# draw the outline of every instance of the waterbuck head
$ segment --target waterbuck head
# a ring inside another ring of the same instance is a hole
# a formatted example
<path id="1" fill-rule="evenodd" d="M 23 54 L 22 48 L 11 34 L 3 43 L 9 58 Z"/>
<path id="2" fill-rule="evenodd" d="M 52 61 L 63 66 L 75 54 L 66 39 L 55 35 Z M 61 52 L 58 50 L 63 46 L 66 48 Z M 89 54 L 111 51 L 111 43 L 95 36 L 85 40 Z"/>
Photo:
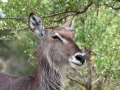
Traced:
<path id="1" fill-rule="evenodd" d="M 70 63 L 70 64 L 74 69 L 77 66 L 82 66 L 85 61 L 85 54 L 83 53 L 82 52 L 76 44 L 74 40 L 74 36 L 72 32 L 74 21 L 74 19 L 72 19 L 69 21 L 65 23 L 65 24 L 58 28 L 49 29 L 45 29 L 44 27 L 41 19 L 37 14 L 31 13 L 29 16 L 29 26 L 31 30 L 39 36 L 40 40 L 40 42 L 38 46 L 40 47 L 38 51 L 38 52 L 42 52 L 39 54 L 46 56 L 46 62 L 47 62 L 51 65 L 53 64 L 57 66 L 61 67 Z"/>

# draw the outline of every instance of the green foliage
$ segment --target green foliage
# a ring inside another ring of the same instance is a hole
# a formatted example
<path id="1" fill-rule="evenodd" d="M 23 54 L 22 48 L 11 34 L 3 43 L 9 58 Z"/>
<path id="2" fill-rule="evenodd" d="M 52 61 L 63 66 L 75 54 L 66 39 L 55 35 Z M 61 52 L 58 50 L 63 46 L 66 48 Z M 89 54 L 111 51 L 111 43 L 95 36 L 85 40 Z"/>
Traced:
<path id="1" fill-rule="evenodd" d="M 81 81 L 85 84 L 88 77 L 87 78 L 88 73 L 88 69 L 91 68 L 93 76 L 91 77 L 93 82 L 99 78 L 100 77 L 103 79 L 98 80 L 97 83 L 91 85 L 94 90 L 98 90 L 99 84 L 101 88 L 100 90 L 111 90 L 111 89 L 115 84 L 116 86 L 116 81 L 120 84 L 119 80 L 120 78 L 120 55 L 119 57 L 120 51 L 120 25 L 119 20 L 120 16 L 120 12 L 119 8 L 120 4 L 119 0 L 108 0 L 110 1 L 102 0 L 91 0 L 93 4 L 89 8 L 88 10 L 83 13 L 79 14 L 75 17 L 75 24 L 74 28 L 75 40 L 78 45 L 86 51 L 87 50 L 91 51 L 89 59 L 88 60 L 91 64 L 91 66 L 87 68 L 87 64 L 80 69 L 79 72 L 84 76 L 86 76 L 84 78 L 80 78 L 78 74 L 77 74 L 71 70 L 67 73 L 76 80 Z M 84 7 L 91 1 L 89 0 L 36 0 L 24 0 L 20 1 L 14 0 L 10 0 L 7 2 L 3 2 L 0 0 L 0 7 L 6 15 L 6 17 L 4 18 L 0 18 L 0 40 L 1 38 L 0 45 L 0 57 L 4 58 L 5 62 L 9 57 L 14 55 L 15 57 L 15 62 L 20 62 L 20 57 L 24 58 L 25 62 L 29 61 L 29 65 L 27 64 L 28 67 L 25 67 L 22 71 L 18 72 L 12 70 L 8 72 L 17 74 L 21 74 L 23 75 L 28 74 L 35 73 L 35 68 L 32 66 L 36 66 L 34 54 L 35 52 L 35 48 L 37 45 L 37 41 L 38 37 L 32 33 L 29 29 L 24 27 L 28 26 L 28 21 L 27 19 L 30 12 L 35 12 L 39 14 L 42 18 L 44 22 L 45 27 L 49 27 L 53 26 L 53 27 L 62 25 L 65 22 L 73 16 L 77 12 L 81 10 L 84 10 Z M 85 90 L 85 87 L 81 85 L 80 84 L 67 79 L 65 84 L 65 88 L 68 90 Z M 120 90 L 117 86 L 114 90 Z M 6 70 L 10 68 L 5 66 Z M 1 71 L 3 69 L 4 71 L 3 67 L 0 67 Z M 64 16 L 68 15 L 68 17 Z M 85 78 L 86 80 L 82 80 Z"/>

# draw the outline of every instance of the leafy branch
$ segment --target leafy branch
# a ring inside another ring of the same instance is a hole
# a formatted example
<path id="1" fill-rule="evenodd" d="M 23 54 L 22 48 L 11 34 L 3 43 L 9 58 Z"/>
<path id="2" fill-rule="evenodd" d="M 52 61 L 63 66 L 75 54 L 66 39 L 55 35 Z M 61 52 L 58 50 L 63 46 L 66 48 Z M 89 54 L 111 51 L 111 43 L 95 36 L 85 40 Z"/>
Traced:
<path id="1" fill-rule="evenodd" d="M 89 7 L 94 3 L 92 2 L 91 2 L 87 4 L 83 9 L 78 11 L 76 10 L 71 11 L 67 11 L 55 14 L 51 15 L 50 14 L 50 17 L 53 16 L 64 14 L 67 14 L 61 18 L 57 20 L 52 20 L 52 22 L 59 22 L 63 20 L 64 19 L 69 16 L 73 16 L 73 17 L 77 15 L 81 14 L 87 11 Z M 69 14 L 69 13 L 73 13 L 74 14 Z M 45 16 L 48 17 L 49 17 L 49 16 Z M 44 16 L 43 18 L 45 18 Z"/>
<path id="2" fill-rule="evenodd" d="M 59 12 L 59 13 L 51 14 L 51 15 L 42 16 L 41 18 L 49 18 L 49 17 L 55 17 L 55 16 L 62 15 L 62 14 L 68 14 L 63 17 L 60 19 L 52 22 L 58 22 L 61 21 L 63 19 L 71 15 L 67 13 L 73 13 L 73 14 L 71 14 L 72 16 L 76 16 L 76 15 L 81 14 L 87 11 L 87 10 L 93 3 L 91 2 L 86 5 L 82 10 L 78 11 L 77 10 L 66 10 L 67 11 Z M 17 17 L 6 17 L 6 18 L 0 18 L 0 19 L 15 19 L 15 20 L 24 20 L 27 19 L 27 17 L 21 17 L 21 18 L 17 18 Z"/>
<path id="3" fill-rule="evenodd" d="M 104 3 L 104 5 L 113 9 L 114 10 L 120 10 L 120 7 L 116 7 L 112 5 L 107 5 L 109 4 Z"/>

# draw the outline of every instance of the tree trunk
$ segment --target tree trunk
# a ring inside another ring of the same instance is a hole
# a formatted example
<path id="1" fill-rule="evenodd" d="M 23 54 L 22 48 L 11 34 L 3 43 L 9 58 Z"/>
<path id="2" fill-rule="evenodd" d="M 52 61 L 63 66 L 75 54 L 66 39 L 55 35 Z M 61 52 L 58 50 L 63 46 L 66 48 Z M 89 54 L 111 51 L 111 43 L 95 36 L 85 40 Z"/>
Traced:
<path id="1" fill-rule="evenodd" d="M 88 71 L 87 76 L 86 89 L 87 90 L 92 90 L 92 67 L 91 69 L 92 66 L 90 58 L 91 56 L 91 49 L 85 49 L 86 55 L 87 55 L 86 59 L 87 67 L 87 73 Z"/>

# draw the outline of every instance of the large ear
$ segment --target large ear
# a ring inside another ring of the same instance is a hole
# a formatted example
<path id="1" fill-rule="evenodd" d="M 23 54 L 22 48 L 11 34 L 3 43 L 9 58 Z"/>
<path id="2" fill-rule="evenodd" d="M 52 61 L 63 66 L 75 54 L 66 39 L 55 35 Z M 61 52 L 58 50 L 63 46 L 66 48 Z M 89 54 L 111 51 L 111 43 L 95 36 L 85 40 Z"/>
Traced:
<path id="1" fill-rule="evenodd" d="M 64 24 L 63 23 L 62 27 L 67 29 L 68 30 L 72 30 L 74 25 L 74 16 L 73 18 Z"/>
<path id="2" fill-rule="evenodd" d="M 40 17 L 36 14 L 32 13 L 30 13 L 28 22 L 29 24 L 30 29 L 39 36 L 42 37 L 44 37 L 45 34 L 44 27 L 42 23 L 42 21 Z"/>

